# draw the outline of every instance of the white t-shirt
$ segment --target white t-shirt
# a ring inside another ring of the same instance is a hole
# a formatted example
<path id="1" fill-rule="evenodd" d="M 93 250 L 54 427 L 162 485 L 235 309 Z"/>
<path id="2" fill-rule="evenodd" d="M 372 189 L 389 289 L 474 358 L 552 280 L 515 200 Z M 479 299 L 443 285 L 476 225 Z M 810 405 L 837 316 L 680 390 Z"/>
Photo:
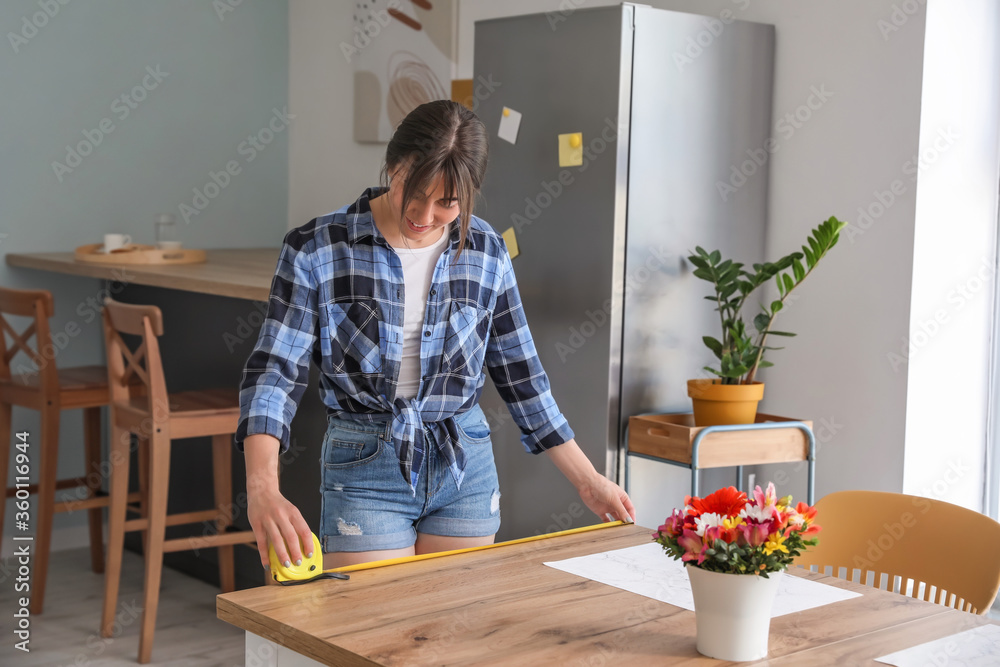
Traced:
<path id="1" fill-rule="evenodd" d="M 424 320 L 428 296 L 436 263 L 450 240 L 447 226 L 443 232 L 440 240 L 427 247 L 414 249 L 403 247 L 394 248 L 401 261 L 404 281 L 404 299 L 402 358 L 399 375 L 396 395 L 405 398 L 412 398 L 416 396 L 421 378 L 420 350 Z"/>

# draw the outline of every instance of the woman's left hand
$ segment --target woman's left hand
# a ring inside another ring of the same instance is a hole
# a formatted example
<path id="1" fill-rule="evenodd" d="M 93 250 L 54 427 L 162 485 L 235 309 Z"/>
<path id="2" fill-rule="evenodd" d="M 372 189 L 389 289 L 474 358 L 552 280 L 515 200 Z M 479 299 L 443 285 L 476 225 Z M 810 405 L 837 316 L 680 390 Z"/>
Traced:
<path id="1" fill-rule="evenodd" d="M 635 509 L 627 493 L 615 483 L 595 472 L 596 473 L 577 487 L 582 501 L 603 520 L 607 519 L 609 514 L 615 520 L 620 520 L 630 523 L 634 522 Z"/>
<path id="2" fill-rule="evenodd" d="M 628 495 L 622 488 L 599 473 L 579 447 L 575 440 L 571 439 L 565 443 L 545 451 L 577 490 L 583 502 L 603 520 L 608 519 L 608 515 L 617 520 L 634 523 L 635 509 Z"/>

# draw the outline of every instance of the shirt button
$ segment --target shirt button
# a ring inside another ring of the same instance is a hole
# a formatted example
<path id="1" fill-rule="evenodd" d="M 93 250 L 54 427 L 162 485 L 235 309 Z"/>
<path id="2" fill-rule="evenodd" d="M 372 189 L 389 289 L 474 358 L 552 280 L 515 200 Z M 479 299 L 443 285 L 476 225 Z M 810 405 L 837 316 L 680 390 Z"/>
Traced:
<path id="1" fill-rule="evenodd" d="M 436 295 L 436 291 L 435 289 L 431 289 L 430 291 L 430 295 L 432 296 Z"/>
<path id="2" fill-rule="evenodd" d="M 428 330 L 424 332 L 424 336 L 426 337 L 430 337 L 431 335 L 431 331 Z"/>

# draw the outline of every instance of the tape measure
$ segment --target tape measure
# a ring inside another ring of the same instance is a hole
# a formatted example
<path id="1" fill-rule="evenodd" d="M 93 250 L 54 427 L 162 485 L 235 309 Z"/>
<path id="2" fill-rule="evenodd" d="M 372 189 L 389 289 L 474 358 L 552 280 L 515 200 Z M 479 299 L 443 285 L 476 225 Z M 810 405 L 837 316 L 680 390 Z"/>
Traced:
<path id="1" fill-rule="evenodd" d="M 273 546 L 269 545 L 269 561 L 272 578 L 281 585 L 297 585 L 324 578 L 349 579 L 347 572 L 369 569 L 404 563 L 424 560 L 506 546 L 618 526 L 627 525 L 622 520 L 522 538 L 486 545 L 362 563 L 322 571 L 323 557 L 320 543 L 316 535 L 312 533 L 313 547 L 313 558 L 308 558 L 303 554 L 301 565 L 292 564 L 287 567 L 278 561 Z"/>

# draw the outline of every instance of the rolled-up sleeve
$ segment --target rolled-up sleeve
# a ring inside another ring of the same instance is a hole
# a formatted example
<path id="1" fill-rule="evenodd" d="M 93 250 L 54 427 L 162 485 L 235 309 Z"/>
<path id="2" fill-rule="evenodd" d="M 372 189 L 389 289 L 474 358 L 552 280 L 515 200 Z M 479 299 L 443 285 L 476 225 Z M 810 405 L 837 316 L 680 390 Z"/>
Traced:
<path id="1" fill-rule="evenodd" d="M 300 230 L 293 230 L 285 237 L 272 283 L 266 315 L 255 346 L 246 363 L 240 388 L 240 417 L 235 440 L 241 451 L 245 437 L 256 434 L 270 434 L 280 441 L 282 453 L 289 448 L 290 440 L 290 426 L 299 402 L 308 382 L 310 357 L 317 338 L 317 292 L 310 251 L 311 238 L 307 239 Z"/>
<path id="2" fill-rule="evenodd" d="M 485 361 L 496 388 L 522 433 L 521 440 L 527 452 L 536 454 L 566 442 L 574 437 L 574 433 L 553 398 L 548 378 L 538 357 L 526 319 L 509 255 L 503 248 L 500 259 L 499 282 Z"/>

